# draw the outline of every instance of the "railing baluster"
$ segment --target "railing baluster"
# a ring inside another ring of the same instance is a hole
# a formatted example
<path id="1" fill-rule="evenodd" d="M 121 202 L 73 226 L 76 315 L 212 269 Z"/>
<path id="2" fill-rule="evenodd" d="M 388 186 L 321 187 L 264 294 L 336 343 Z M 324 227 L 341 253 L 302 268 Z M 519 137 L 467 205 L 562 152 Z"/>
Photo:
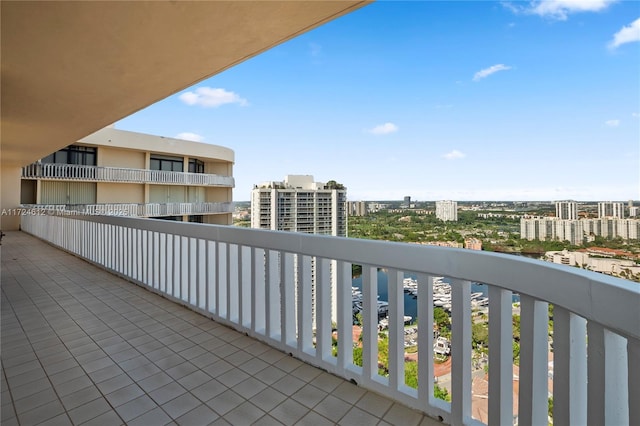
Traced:
<path id="1" fill-rule="evenodd" d="M 280 327 L 280 312 L 282 308 L 280 296 L 280 261 L 281 253 L 273 250 L 267 250 L 267 266 L 266 277 L 268 281 L 266 285 L 266 302 L 267 314 L 266 323 L 268 336 L 273 339 L 279 341 L 279 337 L 281 332 Z"/>
<path id="2" fill-rule="evenodd" d="M 433 278 L 425 274 L 421 273 L 417 275 L 417 315 L 419 323 L 418 334 L 418 351 L 419 355 L 418 376 L 418 398 L 422 402 L 432 405 L 435 399 L 433 392 L 433 380 L 434 376 L 433 359 Z"/>
<path id="3" fill-rule="evenodd" d="M 587 415 L 587 425 L 605 425 L 605 397 L 604 393 L 606 382 L 605 348 L 604 327 L 590 320 L 587 324 L 587 336 L 588 342 L 587 351 L 588 359 L 587 370 L 588 374 L 587 381 L 587 395 L 588 400 Z"/>
<path id="4" fill-rule="evenodd" d="M 204 241 L 200 239 L 195 239 L 196 243 L 195 270 L 196 275 L 195 278 L 195 289 L 196 293 L 195 302 L 195 306 L 198 308 L 202 308 L 202 298 L 201 294 L 202 286 L 202 282 L 203 282 L 201 269 L 204 265 L 203 259 L 201 259 L 202 252 L 201 251 L 201 243 Z"/>
<path id="5" fill-rule="evenodd" d="M 203 259 L 204 266 L 203 264 L 204 269 L 203 273 L 204 297 L 203 308 L 208 314 L 210 311 L 210 291 L 212 283 L 210 276 L 211 271 L 210 264 L 211 261 L 210 256 L 210 248 L 211 241 L 205 239 L 203 240 L 204 248 Z"/>
<path id="6" fill-rule="evenodd" d="M 520 351 L 519 388 L 519 425 L 533 425 L 546 424 L 548 412 L 548 303 L 536 299 L 525 295 L 521 295 L 521 328 Z"/>
<path id="7" fill-rule="evenodd" d="M 490 374 L 489 381 L 489 398 L 488 403 L 490 424 L 513 424 L 513 342 L 512 319 L 512 292 L 493 286 L 489 286 L 489 370 Z"/>
<path id="8" fill-rule="evenodd" d="M 404 385 L 404 307 L 403 290 L 401 285 L 403 278 L 403 273 L 394 269 L 388 269 L 388 309 L 389 325 L 388 350 L 389 386 L 394 390 L 398 390 L 401 384 Z"/>
<path id="9" fill-rule="evenodd" d="M 281 263 L 280 268 L 280 278 L 279 282 L 280 286 L 281 304 L 280 312 L 281 318 L 281 332 L 280 336 L 283 347 L 291 346 L 296 348 L 296 330 L 294 294 L 294 255 L 287 252 L 280 252 L 280 259 Z"/>
<path id="10" fill-rule="evenodd" d="M 229 273 L 228 266 L 228 243 L 219 243 L 217 248 L 218 258 L 218 300 L 218 315 L 222 318 L 228 318 L 229 294 L 227 290 L 228 288 L 228 277 Z"/>
<path id="11" fill-rule="evenodd" d="M 377 375 L 378 356 L 377 337 L 377 322 L 378 318 L 377 313 L 377 270 L 374 266 L 366 265 L 362 265 L 363 281 L 362 279 L 363 307 L 362 315 L 363 319 L 362 341 L 363 347 L 363 369 L 364 379 L 368 382 L 373 380 L 374 375 Z"/>
<path id="12" fill-rule="evenodd" d="M 605 418 L 606 424 L 615 425 L 620 425 L 629 424 L 629 405 L 628 407 L 629 396 L 627 383 L 628 377 L 627 346 L 627 339 L 605 328 L 604 332 L 605 354 L 605 386 L 604 390 L 605 400 Z M 635 362 L 640 361 L 636 358 Z"/>
<path id="13" fill-rule="evenodd" d="M 554 401 L 553 408 L 553 419 L 556 424 L 587 424 L 586 412 L 587 406 L 587 364 L 586 341 L 586 320 L 557 305 L 553 308 L 553 397 Z"/>
<path id="14" fill-rule="evenodd" d="M 297 300 L 298 322 L 298 351 L 313 354 L 315 351 L 313 347 L 312 337 L 312 283 L 311 279 L 312 271 L 312 261 L 311 257 L 303 255 L 297 255 L 297 268 L 298 272 L 297 281 Z"/>
<path id="15" fill-rule="evenodd" d="M 344 371 L 349 365 L 353 363 L 353 335 L 352 331 L 353 327 L 352 279 L 352 268 L 350 263 L 344 262 L 338 262 L 337 267 L 337 290 L 338 294 L 337 298 L 338 312 L 338 366 L 340 371 Z"/>
<path id="16" fill-rule="evenodd" d="M 257 333 L 262 334 L 266 334 L 266 318 L 267 300 L 265 291 L 267 282 L 265 272 L 265 250 L 263 249 L 252 247 L 252 273 L 251 286 L 252 330 Z"/>
<path id="17" fill-rule="evenodd" d="M 315 284 L 316 322 L 317 357 L 325 361 L 332 358 L 331 349 L 331 281 L 332 279 L 331 274 L 330 261 L 325 258 L 316 258 L 316 282 Z"/>
<path id="18" fill-rule="evenodd" d="M 451 378 L 452 399 L 451 406 L 452 424 L 467 424 L 471 417 L 471 313 L 470 282 L 456 279 L 451 279 L 452 329 Z"/>

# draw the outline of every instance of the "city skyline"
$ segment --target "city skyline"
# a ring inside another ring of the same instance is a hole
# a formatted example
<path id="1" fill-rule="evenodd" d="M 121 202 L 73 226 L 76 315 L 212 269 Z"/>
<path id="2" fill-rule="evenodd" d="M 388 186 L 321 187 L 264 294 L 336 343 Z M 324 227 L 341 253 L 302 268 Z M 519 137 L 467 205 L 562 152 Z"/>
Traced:
<path id="1" fill-rule="evenodd" d="M 639 78 L 640 5 L 632 2 L 598 0 L 565 2 L 376 2 L 289 41 L 118 122 L 117 128 L 228 146 L 236 152 L 234 200 L 247 200 L 254 184 L 278 175 L 311 174 L 323 181 L 335 180 L 348 187 L 349 200 L 401 200 L 407 193 L 417 200 L 619 200 L 640 198 L 640 133 Z"/>

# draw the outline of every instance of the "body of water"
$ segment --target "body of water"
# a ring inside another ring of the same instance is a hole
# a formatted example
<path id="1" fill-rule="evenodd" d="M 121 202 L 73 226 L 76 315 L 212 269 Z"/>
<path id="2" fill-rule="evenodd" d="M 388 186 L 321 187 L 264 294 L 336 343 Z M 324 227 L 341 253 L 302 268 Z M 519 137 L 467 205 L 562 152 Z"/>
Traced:
<path id="1" fill-rule="evenodd" d="M 386 270 L 382 269 L 378 269 L 377 274 L 379 300 L 384 301 L 388 301 L 388 276 Z M 404 304 L 404 315 L 411 316 L 414 321 L 417 316 L 417 301 L 415 297 L 410 294 L 403 292 Z M 483 294 L 484 297 L 488 296 L 488 287 L 489 286 L 477 283 L 471 283 L 471 293 L 479 292 Z M 362 290 L 362 276 L 357 276 L 352 279 L 352 286 Z M 404 274 L 405 278 L 409 277 L 415 279 L 417 275 L 411 274 Z M 519 301 L 519 296 L 514 293 L 513 298 L 514 302 Z M 442 282 L 450 282 L 448 278 L 444 278 Z"/>

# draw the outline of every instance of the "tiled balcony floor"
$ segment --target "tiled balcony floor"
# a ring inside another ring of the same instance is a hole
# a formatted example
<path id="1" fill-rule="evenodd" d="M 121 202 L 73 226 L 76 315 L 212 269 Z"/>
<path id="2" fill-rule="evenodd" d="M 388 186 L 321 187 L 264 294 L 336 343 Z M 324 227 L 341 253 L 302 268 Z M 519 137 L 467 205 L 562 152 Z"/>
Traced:
<path id="1" fill-rule="evenodd" d="M 21 232 L 8 232 L 1 245 L 2 322 L 1 326 L 2 396 L 1 425 L 69 424 L 134 425 L 278 424 L 427 425 L 439 423 L 408 408 L 306 364 L 165 299 Z"/>

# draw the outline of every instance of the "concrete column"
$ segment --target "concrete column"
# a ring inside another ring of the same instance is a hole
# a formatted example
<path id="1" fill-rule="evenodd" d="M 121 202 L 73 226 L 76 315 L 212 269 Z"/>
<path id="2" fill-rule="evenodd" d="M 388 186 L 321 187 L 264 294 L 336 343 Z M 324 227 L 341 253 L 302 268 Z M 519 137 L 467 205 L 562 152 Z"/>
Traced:
<path id="1" fill-rule="evenodd" d="M 17 166 L 10 166 L 2 165 L 0 173 L 0 229 L 4 231 L 13 230 L 19 230 L 20 218 L 18 209 L 20 205 L 21 171 L 21 167 Z"/>

